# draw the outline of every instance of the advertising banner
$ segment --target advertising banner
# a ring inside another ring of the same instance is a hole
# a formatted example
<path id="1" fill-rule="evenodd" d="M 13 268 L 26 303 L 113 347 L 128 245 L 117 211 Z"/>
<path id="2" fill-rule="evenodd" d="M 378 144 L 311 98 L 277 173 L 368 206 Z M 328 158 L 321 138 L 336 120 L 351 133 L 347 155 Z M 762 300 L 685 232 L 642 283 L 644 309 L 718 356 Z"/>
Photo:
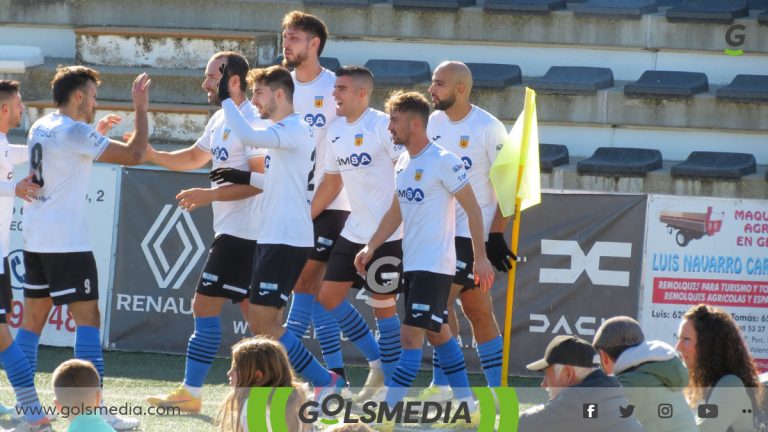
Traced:
<path id="1" fill-rule="evenodd" d="M 542 203 L 522 212 L 520 240 L 518 255 L 524 260 L 519 263 L 516 276 L 509 372 L 513 375 L 532 375 L 525 367 L 529 363 L 541 358 L 549 341 L 557 335 L 576 335 L 591 342 L 596 330 L 605 319 L 618 315 L 637 317 L 641 276 L 646 199 L 643 195 L 575 194 L 542 194 Z M 498 317 L 503 317 L 504 305 L 503 289 L 494 294 L 495 311 Z"/>
<path id="2" fill-rule="evenodd" d="M 730 312 L 740 326 L 757 364 L 762 371 L 768 370 L 768 203 L 764 200 L 744 200 L 664 196 L 652 195 L 649 200 L 642 323 L 648 337 L 675 344 L 683 315 L 692 306 L 702 303 L 720 307 Z"/>

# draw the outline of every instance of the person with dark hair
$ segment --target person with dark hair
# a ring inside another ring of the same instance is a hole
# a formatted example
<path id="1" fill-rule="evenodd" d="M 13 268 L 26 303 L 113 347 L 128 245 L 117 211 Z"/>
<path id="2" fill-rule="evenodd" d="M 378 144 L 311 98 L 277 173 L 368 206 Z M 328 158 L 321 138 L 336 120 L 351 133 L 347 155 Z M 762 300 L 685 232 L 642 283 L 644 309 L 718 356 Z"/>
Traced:
<path id="1" fill-rule="evenodd" d="M 688 382 L 688 371 L 677 356 L 673 347 L 661 341 L 646 341 L 642 329 L 637 321 L 628 316 L 618 316 L 606 320 L 597 330 L 592 344 L 599 354 L 603 370 L 608 374 L 614 374 L 623 387 L 629 402 L 635 406 L 634 415 L 647 431 L 670 432 L 694 432 L 698 431 L 693 414 L 688 408 L 683 391 Z M 659 414 L 659 404 L 669 405 L 662 418 Z"/>
<path id="2" fill-rule="evenodd" d="M 316 189 L 322 182 L 326 172 L 327 129 L 337 118 L 333 95 L 336 78 L 334 73 L 320 65 L 320 58 L 328 38 L 328 31 L 324 22 L 316 16 L 299 11 L 292 11 L 284 16 L 282 27 L 284 66 L 294 69 L 291 73 L 295 85 L 294 106 L 296 110 L 313 131 L 315 148 L 314 157 L 314 168 L 309 177 L 307 193 L 316 211 L 312 213 L 314 242 L 309 258 L 297 281 L 286 327 L 301 339 L 313 323 L 326 365 L 331 370 L 344 377 L 345 373 L 340 342 L 340 330 L 338 322 L 342 317 L 325 310 L 317 299 L 322 283 L 328 260 L 350 213 L 350 206 L 344 188 L 331 190 L 327 189 L 321 193 Z M 364 352 L 366 358 L 379 362 L 380 356 L 376 344 L 372 343 Z M 359 323 L 361 318 L 344 300 L 339 310 L 355 317 L 348 322 Z M 373 335 L 364 337 L 369 341 L 373 339 Z M 370 333 L 366 323 L 365 329 Z"/>
<path id="3" fill-rule="evenodd" d="M 498 206 L 498 201 L 490 180 L 490 169 L 508 137 L 505 126 L 491 114 L 470 102 L 473 83 L 472 73 L 463 62 L 447 61 L 440 64 L 434 71 L 429 92 L 435 110 L 430 117 L 427 132 L 432 140 L 458 156 L 464 164 L 482 211 L 487 254 L 492 264 L 500 271 L 506 272 L 514 255 L 507 245 L 504 235 L 509 219 L 502 216 Z M 466 215 L 458 205 L 456 211 L 456 243 L 457 265 L 448 304 L 449 322 L 455 335 L 459 334 L 459 324 L 455 311 L 456 299 L 460 297 L 462 310 L 469 321 L 484 375 L 489 387 L 501 386 L 503 342 L 494 314 L 490 294 L 477 290 L 472 275 L 472 246 Z M 433 353 L 433 379 L 431 385 L 421 393 L 420 398 L 435 401 L 449 400 L 451 396 L 438 356 Z"/>
<path id="4" fill-rule="evenodd" d="M 188 341 L 185 372 L 183 384 L 170 394 L 149 396 L 146 401 L 151 405 L 178 408 L 183 411 L 195 413 L 200 412 L 202 387 L 220 344 L 222 335 L 221 310 L 227 300 L 240 305 L 243 315 L 247 318 L 247 299 L 256 244 L 256 232 L 260 219 L 258 205 L 257 189 L 247 185 L 250 172 L 264 172 L 265 155 L 263 151 L 244 145 L 232 132 L 220 108 L 209 120 L 201 137 L 188 148 L 171 152 L 157 151 L 150 147 L 147 160 L 170 170 L 183 171 L 200 168 L 212 161 L 211 187 L 182 190 L 176 197 L 181 207 L 189 211 L 208 205 L 212 207 L 215 236 L 198 282 L 192 303 L 194 330 Z M 250 125 L 266 127 L 271 123 L 261 119 L 256 109 L 245 96 L 246 79 L 249 69 L 248 61 L 239 53 L 226 51 L 214 54 L 207 64 L 202 88 L 207 93 L 209 104 L 221 106 L 218 96 L 218 86 L 222 76 L 221 68 L 225 64 L 229 74 L 240 78 L 239 91 L 231 98 Z M 218 183 L 216 173 L 228 170 L 242 170 L 245 184 Z"/>
<path id="5" fill-rule="evenodd" d="M 597 353 L 589 343 L 575 336 L 560 335 L 552 339 L 547 347 L 543 358 L 527 365 L 528 370 L 545 372 L 541 385 L 549 394 L 549 402 L 529 409 L 519 415 L 518 432 L 643 432 L 643 427 L 632 414 L 623 412 L 629 405 L 617 378 L 607 375 L 597 364 Z"/>
<path id="6" fill-rule="evenodd" d="M 761 408 L 764 395 L 752 357 L 739 327 L 730 314 L 723 309 L 703 304 L 690 308 L 685 314 L 681 323 L 676 348 L 680 353 L 689 373 L 689 382 L 685 392 L 689 406 L 701 414 L 700 404 L 716 405 L 718 409 L 718 416 L 697 416 L 696 420 L 701 432 L 742 432 L 753 431 L 755 426 L 755 417 Z"/>
<path id="7" fill-rule="evenodd" d="M 334 97 L 339 118 L 329 127 L 325 152 L 325 175 L 317 190 L 316 197 L 335 195 L 342 187 L 346 188 L 352 211 L 330 256 L 319 297 L 322 306 L 335 317 L 342 316 L 348 319 L 339 322 L 348 338 L 367 356 L 372 352 L 380 352 L 380 359 L 367 357 L 371 372 L 357 400 L 368 400 L 384 383 L 385 377 L 390 377 L 396 368 L 400 353 L 400 322 L 396 308 L 397 293 L 402 291 L 400 280 L 402 272 L 402 229 L 397 229 L 377 251 L 369 267 L 370 273 L 365 279 L 359 276 L 354 265 L 355 256 L 370 238 L 387 209 L 395 189 L 394 165 L 403 150 L 403 145 L 394 144 L 388 129 L 389 120 L 386 114 L 369 107 L 374 88 L 373 76 L 368 69 L 358 66 L 346 66 L 337 70 Z M 366 301 L 373 309 L 379 333 L 378 345 L 367 325 L 347 299 L 350 287 L 367 289 Z M 312 204 L 312 216 L 316 216 L 324 210 L 316 198 Z"/>
<path id="8" fill-rule="evenodd" d="M 101 119 L 95 128 L 89 125 L 94 120 L 97 104 L 97 94 L 100 77 L 98 71 L 82 66 L 59 67 L 52 81 L 52 91 L 57 110 L 37 120 L 29 130 L 27 144 L 33 181 L 40 187 L 35 193 L 31 202 L 25 203 L 22 216 L 24 245 L 24 319 L 15 339 L 25 352 L 32 372 L 36 371 L 39 336 L 53 305 L 67 305 L 76 325 L 74 354 L 76 358 L 92 362 L 103 379 L 104 365 L 100 333 L 101 315 L 98 307 L 99 289 L 96 263 L 87 231 L 85 200 L 94 161 L 126 165 L 136 165 L 144 162 L 148 147 L 148 118 L 150 77 L 144 72 L 134 80 L 131 91 L 135 116 L 135 133 L 124 143 L 104 136 L 120 118 L 114 114 Z M 111 416 L 112 426 L 118 429 L 130 429 L 138 426 L 138 420 Z"/>
<path id="9" fill-rule="evenodd" d="M 403 145 L 407 151 L 402 153 L 396 165 L 396 186 L 392 203 L 365 247 L 355 257 L 355 268 L 364 275 L 377 250 L 403 225 L 403 235 L 405 315 L 401 329 L 402 350 L 396 370 L 386 381 L 386 386 L 381 395 L 391 407 L 404 397 L 420 369 L 425 336 L 444 361 L 443 365 L 454 394 L 461 403 L 466 403 L 471 414 L 469 425 L 477 427 L 479 418 L 470 388 L 463 354 L 446 320 L 447 301 L 456 265 L 454 241 L 455 233 L 455 206 L 456 200 L 467 213 L 475 256 L 473 271 L 475 280 L 484 292 L 488 292 L 494 280 L 493 269 L 485 254 L 482 215 L 463 164 L 458 157 L 430 141 L 426 132 L 430 106 L 425 97 L 419 93 L 398 91 L 391 95 L 385 105 L 390 120 L 388 128 L 395 144 Z"/>
<path id="10" fill-rule="evenodd" d="M 20 126 L 24 109 L 17 81 L 0 80 L 0 255 L 1 259 L 0 264 L 0 363 L 3 367 L 16 396 L 17 402 L 24 410 L 24 420 L 29 431 L 51 431 L 48 420 L 40 409 L 39 399 L 34 385 L 33 374 L 24 353 L 19 345 L 12 338 L 6 317 L 12 313 L 12 291 L 8 258 L 10 251 L 10 232 L 14 209 L 14 196 L 29 202 L 40 187 L 33 183 L 31 175 L 17 182 L 13 181 L 14 166 L 28 161 L 28 154 L 25 146 L 8 144 L 7 133 L 12 129 Z"/>
<path id="11" fill-rule="evenodd" d="M 316 399 L 322 399 L 328 392 L 336 391 L 345 385 L 345 380 L 337 374 L 322 367 L 307 350 L 296 335 L 282 326 L 283 310 L 312 248 L 312 226 L 309 203 L 306 195 L 307 179 L 312 167 L 313 142 L 311 129 L 294 110 L 292 100 L 294 85 L 289 71 L 280 65 L 249 72 L 248 78 L 253 88 L 253 102 L 263 117 L 274 122 L 273 126 L 255 128 L 248 123 L 233 101 L 240 93 L 240 77 L 228 75 L 226 69 L 219 85 L 220 98 L 232 96 L 222 102 L 225 118 L 234 135 L 247 146 L 266 149 L 265 174 L 251 173 L 251 184 L 260 191 L 262 212 L 256 238 L 257 242 L 250 289 L 248 319 L 250 330 L 255 335 L 267 335 L 280 342 L 285 348 L 293 368 L 315 387 Z"/>

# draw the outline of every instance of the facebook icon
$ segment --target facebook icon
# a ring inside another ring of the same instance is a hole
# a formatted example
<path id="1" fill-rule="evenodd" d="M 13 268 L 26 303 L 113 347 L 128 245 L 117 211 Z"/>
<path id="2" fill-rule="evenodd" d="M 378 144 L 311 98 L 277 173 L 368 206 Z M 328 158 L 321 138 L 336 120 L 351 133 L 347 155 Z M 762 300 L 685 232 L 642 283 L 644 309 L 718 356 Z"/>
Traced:
<path id="1" fill-rule="evenodd" d="M 598 418 L 598 405 L 595 403 L 587 403 L 583 404 L 583 418 L 588 419 L 593 419 Z"/>

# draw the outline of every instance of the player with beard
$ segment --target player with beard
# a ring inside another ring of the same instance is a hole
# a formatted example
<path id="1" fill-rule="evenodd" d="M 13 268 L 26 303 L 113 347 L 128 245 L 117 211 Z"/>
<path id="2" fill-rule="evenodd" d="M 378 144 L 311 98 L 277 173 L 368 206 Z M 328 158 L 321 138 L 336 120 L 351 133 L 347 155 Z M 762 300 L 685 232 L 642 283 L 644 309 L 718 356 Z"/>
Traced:
<path id="1" fill-rule="evenodd" d="M 470 95 L 472 88 L 472 74 L 464 63 L 453 61 L 442 62 L 435 70 L 429 91 L 435 110 L 430 117 L 427 132 L 433 141 L 459 157 L 468 173 L 469 179 L 482 211 L 486 252 L 490 261 L 499 271 L 506 272 L 514 255 L 508 248 L 503 234 L 509 219 L 502 217 L 490 179 L 490 168 L 507 137 L 507 131 L 502 123 L 486 111 L 470 103 Z M 489 386 L 496 387 L 501 385 L 501 369 L 503 345 L 489 294 L 478 289 L 472 276 L 473 252 L 466 212 L 458 205 L 456 211 L 456 242 L 457 266 L 448 303 L 449 321 L 453 334 L 457 336 L 459 327 L 455 311 L 456 297 L 460 298 L 463 311 L 470 322 L 481 364 Z M 451 397 L 447 379 L 440 364 L 439 354 L 435 353 L 433 360 L 433 381 L 431 386 L 422 392 L 421 398 L 438 401 L 447 400 Z"/>
<path id="2" fill-rule="evenodd" d="M 312 249 L 313 234 L 309 203 L 306 196 L 308 175 L 313 168 L 312 155 L 314 148 L 312 130 L 295 110 L 292 103 L 294 84 L 290 73 L 284 67 L 274 66 L 268 68 L 251 70 L 247 77 L 253 88 L 253 102 L 263 117 L 275 123 L 267 128 L 253 128 L 245 119 L 231 98 L 241 92 L 239 78 L 233 75 L 227 80 L 226 68 L 219 89 L 219 93 L 226 120 L 234 135 L 247 146 L 267 149 L 264 175 L 251 173 L 252 182 L 261 192 L 261 204 L 262 212 L 257 235 L 257 243 L 249 302 L 248 322 L 253 334 L 270 336 L 284 346 L 293 368 L 315 387 L 316 399 L 322 399 L 327 394 L 343 387 L 346 383 L 341 376 L 324 368 L 312 356 L 293 332 L 283 327 L 283 310 Z"/>
<path id="3" fill-rule="evenodd" d="M 32 373 L 36 371 L 39 336 L 53 305 L 66 305 L 76 324 L 74 353 L 76 358 L 92 362 L 103 380 L 104 365 L 100 335 L 100 320 L 97 268 L 87 232 L 85 198 L 94 161 L 126 165 L 137 165 L 144 162 L 148 146 L 148 122 L 147 117 L 150 80 L 147 74 L 140 74 L 133 83 L 132 94 L 135 116 L 135 132 L 126 144 L 103 136 L 120 118 L 116 116 L 106 116 L 95 130 L 90 124 L 94 120 L 97 103 L 96 99 L 100 76 L 97 71 L 83 66 L 69 66 L 58 68 L 52 82 L 53 101 L 58 110 L 37 120 L 30 129 L 27 144 L 33 181 L 40 186 L 31 203 L 24 203 L 23 224 L 25 278 L 24 283 L 24 319 L 15 340 L 25 353 Z M 109 416 L 108 420 L 115 429 L 130 429 L 138 426 L 138 420 Z"/>
<path id="4" fill-rule="evenodd" d="M 479 419 L 468 380 L 463 353 L 445 320 L 447 301 L 456 267 L 455 238 L 455 207 L 457 201 L 466 212 L 475 256 L 473 276 L 483 292 L 487 292 L 493 283 L 494 273 L 485 253 L 482 214 L 463 164 L 458 157 L 430 141 L 426 131 L 430 108 L 429 103 L 421 94 L 396 92 L 387 100 L 386 108 L 390 118 L 389 129 L 396 144 L 402 144 L 406 149 L 396 164 L 396 191 L 392 203 L 369 242 L 356 256 L 355 265 L 358 271 L 364 274 L 377 249 L 403 224 L 403 235 L 405 316 L 401 328 L 402 349 L 398 366 L 391 378 L 387 379 L 384 398 L 391 408 L 404 397 L 420 369 L 424 336 L 440 355 L 449 382 L 458 400 L 466 403 L 471 414 L 470 423 L 451 425 L 456 428 L 477 426 Z"/>
<path id="5" fill-rule="evenodd" d="M 314 155 L 315 169 L 310 175 L 308 186 L 309 197 L 313 200 L 313 217 L 314 246 L 295 287 L 293 299 L 286 326 L 300 338 L 307 332 L 311 320 L 314 325 L 327 367 L 345 377 L 341 351 L 338 318 L 334 319 L 317 301 L 327 262 L 349 215 L 350 207 L 344 189 L 329 190 L 315 194 L 315 189 L 322 181 L 325 174 L 326 135 L 328 127 L 337 118 L 333 95 L 336 75 L 320 65 L 319 60 L 328 37 L 327 27 L 318 17 L 298 11 L 287 13 L 283 20 L 283 65 L 294 70 L 291 74 L 295 84 L 294 108 L 312 128 L 315 142 L 315 151 Z M 381 357 L 378 351 L 365 352 L 369 359 L 377 360 Z"/>
<path id="6" fill-rule="evenodd" d="M 264 173 L 264 152 L 245 146 L 232 132 L 225 119 L 223 110 L 218 110 L 210 119 L 201 137 L 189 148 L 172 152 L 156 151 L 150 147 L 147 160 L 176 172 L 197 169 L 211 162 L 215 173 L 219 170 L 238 170 L 245 179 L 244 184 L 217 184 L 218 177 L 212 176 L 211 187 L 183 190 L 176 196 L 181 207 L 189 211 L 209 205 L 213 208 L 215 237 L 210 249 L 193 298 L 194 331 L 188 342 L 184 380 L 182 385 L 170 394 L 152 396 L 146 399 L 151 406 L 178 407 L 181 411 L 196 413 L 200 412 L 202 386 L 221 343 L 222 331 L 220 315 L 224 303 L 228 300 L 235 304 L 239 303 L 246 319 L 248 290 L 250 284 L 256 243 L 256 234 L 259 221 L 257 189 L 247 185 L 251 171 Z M 241 92 L 233 95 L 232 100 L 248 123 L 254 127 L 267 127 L 272 123 L 261 119 L 256 109 L 245 96 L 246 78 L 249 68 L 247 60 L 239 53 L 227 51 L 214 54 L 208 62 L 202 87 L 207 92 L 209 104 L 221 106 L 217 95 L 222 66 L 226 64 L 229 74 L 240 78 Z"/>
<path id="7" fill-rule="evenodd" d="M 33 375 L 23 351 L 14 341 L 10 333 L 7 318 L 12 312 L 12 291 L 8 258 L 10 246 L 10 233 L 15 195 L 29 202 L 40 187 L 33 183 L 31 175 L 18 182 L 13 182 L 13 173 L 14 165 L 24 163 L 29 159 L 26 146 L 10 145 L 6 136 L 10 129 L 20 127 L 24 108 L 19 91 L 19 83 L 15 81 L 0 80 L 0 250 L 2 258 L 0 265 L 0 363 L 3 367 L 16 396 L 17 402 L 24 412 L 25 427 L 31 431 L 51 431 L 50 422 L 42 413 L 34 383 Z"/>

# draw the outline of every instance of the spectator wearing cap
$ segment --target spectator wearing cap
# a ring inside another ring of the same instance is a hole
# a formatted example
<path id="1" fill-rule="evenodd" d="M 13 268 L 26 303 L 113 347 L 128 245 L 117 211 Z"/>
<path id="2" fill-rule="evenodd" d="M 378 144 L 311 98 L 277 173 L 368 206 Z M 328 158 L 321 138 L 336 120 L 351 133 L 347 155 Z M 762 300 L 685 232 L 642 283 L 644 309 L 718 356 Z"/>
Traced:
<path id="1" fill-rule="evenodd" d="M 688 383 L 688 372 L 673 347 L 661 341 L 646 341 L 642 329 L 637 321 L 627 316 L 618 316 L 605 321 L 597 331 L 593 341 L 593 346 L 599 354 L 602 367 L 606 373 L 615 375 L 621 384 L 630 403 L 635 406 L 634 414 L 647 431 L 662 432 L 697 432 L 698 428 L 693 414 L 688 407 L 683 391 Z"/>
<path id="2" fill-rule="evenodd" d="M 601 369 L 597 367 L 597 353 L 589 343 L 579 338 L 571 336 L 557 336 L 548 345 L 543 358 L 526 366 L 528 370 L 543 371 L 545 375 L 541 385 L 546 388 L 550 399 L 547 404 L 534 407 L 521 414 L 518 427 L 518 432 L 577 432 L 581 431 L 598 432 L 638 432 L 644 430 L 640 423 L 631 415 L 621 418 L 622 406 L 625 410 L 629 404 L 616 378 L 609 376 Z"/>

